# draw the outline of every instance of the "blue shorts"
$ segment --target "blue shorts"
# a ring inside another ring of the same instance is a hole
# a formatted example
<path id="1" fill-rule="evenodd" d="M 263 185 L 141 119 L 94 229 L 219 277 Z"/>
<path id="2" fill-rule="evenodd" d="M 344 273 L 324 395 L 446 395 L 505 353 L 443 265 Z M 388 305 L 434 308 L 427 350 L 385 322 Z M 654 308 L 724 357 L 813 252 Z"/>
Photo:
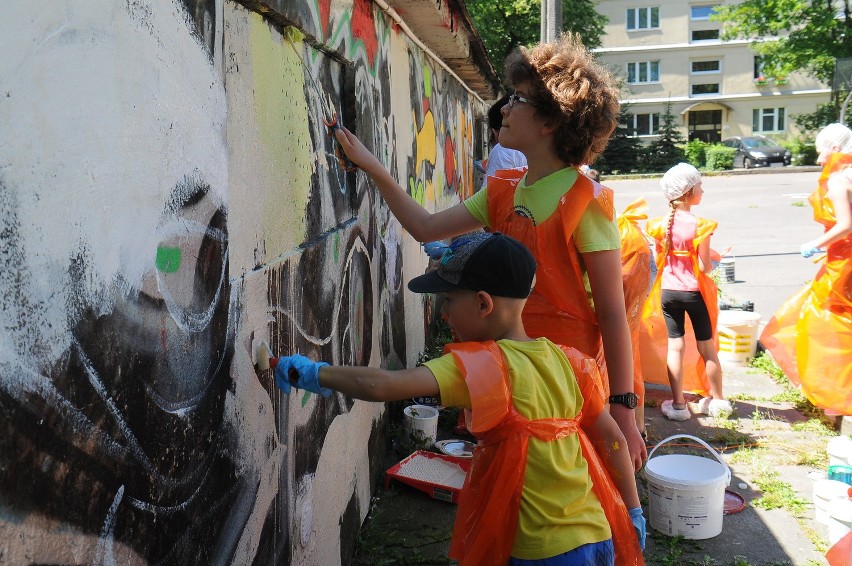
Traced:
<path id="1" fill-rule="evenodd" d="M 614 566 L 614 548 L 612 538 L 601 542 L 586 544 L 564 553 L 550 558 L 530 560 L 511 558 L 509 562 L 510 566 Z"/>

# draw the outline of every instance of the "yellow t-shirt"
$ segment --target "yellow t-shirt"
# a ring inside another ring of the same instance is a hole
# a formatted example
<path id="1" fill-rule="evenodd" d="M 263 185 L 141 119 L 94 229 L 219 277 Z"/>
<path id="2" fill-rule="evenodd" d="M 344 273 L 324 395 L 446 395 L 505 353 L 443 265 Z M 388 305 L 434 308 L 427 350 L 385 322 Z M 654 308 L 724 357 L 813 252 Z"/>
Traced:
<path id="1" fill-rule="evenodd" d="M 545 221 L 556 209 L 562 196 L 572 187 L 579 173 L 576 168 L 568 167 L 551 174 L 528 186 L 526 184 L 526 174 L 520 181 L 514 195 L 514 204 L 516 211 L 529 217 L 538 225 Z M 620 249 L 620 237 L 615 219 L 609 219 L 596 200 L 592 200 L 580 220 L 574 234 L 576 246 L 581 253 Z M 464 201 L 467 210 L 484 226 L 493 226 L 488 214 L 486 187 Z"/>
<path id="2" fill-rule="evenodd" d="M 531 560 L 553 557 L 585 544 L 600 542 L 611 538 L 611 531 L 601 506 L 593 491 L 587 463 L 582 453 L 578 436 L 574 434 L 549 443 L 530 437 L 517 531 L 511 554 L 516 558 Z M 544 338 L 527 342 L 503 340 L 497 342 L 507 361 L 515 408 L 522 415 L 531 420 L 546 418 L 575 418 L 582 406 L 582 396 L 569 361 L 559 347 Z M 425 363 L 438 381 L 442 405 L 470 408 L 471 403 L 466 383 L 451 354 Z"/>

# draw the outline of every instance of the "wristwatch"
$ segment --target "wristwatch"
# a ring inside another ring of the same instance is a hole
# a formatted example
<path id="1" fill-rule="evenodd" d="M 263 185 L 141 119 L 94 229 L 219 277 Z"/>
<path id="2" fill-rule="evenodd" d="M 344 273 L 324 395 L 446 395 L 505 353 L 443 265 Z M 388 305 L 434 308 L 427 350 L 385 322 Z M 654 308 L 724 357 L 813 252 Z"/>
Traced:
<path id="1" fill-rule="evenodd" d="M 638 403 L 639 399 L 638 395 L 634 393 L 631 392 L 617 395 L 611 395 L 609 398 L 609 403 L 621 404 L 631 409 L 635 409 Z"/>

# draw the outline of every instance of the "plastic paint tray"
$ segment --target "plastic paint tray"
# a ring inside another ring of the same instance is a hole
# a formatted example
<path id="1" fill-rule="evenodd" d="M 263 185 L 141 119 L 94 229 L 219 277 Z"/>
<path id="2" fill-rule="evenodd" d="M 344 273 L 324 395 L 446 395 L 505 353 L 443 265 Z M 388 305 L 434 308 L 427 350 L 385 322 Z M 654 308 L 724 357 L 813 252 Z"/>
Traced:
<path id="1" fill-rule="evenodd" d="M 724 494 L 723 515 L 729 515 L 738 513 L 746 508 L 746 502 L 743 496 L 733 491 L 726 489 Z"/>
<path id="2" fill-rule="evenodd" d="M 470 460 L 422 450 L 418 450 L 413 453 L 386 471 L 385 478 L 385 489 L 387 489 L 392 479 L 411 486 L 426 493 L 432 498 L 453 503 L 457 503 L 463 485 L 471 464 Z"/>

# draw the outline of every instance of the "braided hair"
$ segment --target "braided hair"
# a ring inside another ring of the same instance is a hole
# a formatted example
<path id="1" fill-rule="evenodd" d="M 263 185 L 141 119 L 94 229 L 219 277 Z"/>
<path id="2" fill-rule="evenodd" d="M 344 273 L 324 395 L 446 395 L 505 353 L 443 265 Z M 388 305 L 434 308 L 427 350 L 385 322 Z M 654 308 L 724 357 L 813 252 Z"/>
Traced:
<path id="1" fill-rule="evenodd" d="M 688 201 L 692 196 L 693 190 L 691 189 L 679 197 L 670 201 L 669 202 L 670 211 L 667 220 L 665 234 L 665 239 L 662 250 L 663 255 L 667 256 L 671 247 L 672 241 L 672 228 L 676 211 Z"/>

